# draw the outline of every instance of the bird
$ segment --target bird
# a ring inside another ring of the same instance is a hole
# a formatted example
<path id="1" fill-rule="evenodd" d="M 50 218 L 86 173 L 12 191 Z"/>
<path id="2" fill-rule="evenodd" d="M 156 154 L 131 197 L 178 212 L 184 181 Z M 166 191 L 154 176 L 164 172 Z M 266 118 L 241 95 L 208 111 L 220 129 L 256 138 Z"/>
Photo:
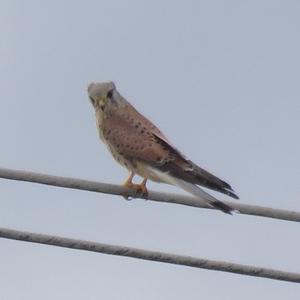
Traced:
<path id="1" fill-rule="evenodd" d="M 229 184 L 202 168 L 192 161 L 184 156 L 153 123 L 139 112 L 119 93 L 113 81 L 107 82 L 93 82 L 88 85 L 87 92 L 91 103 L 94 108 L 96 120 L 96 124 L 100 138 L 105 144 L 115 160 L 127 169 L 130 173 L 124 184 L 125 187 L 132 189 L 146 197 L 148 193 L 146 185 L 148 179 L 155 182 L 164 183 L 176 186 L 191 194 L 207 206 L 215 208 L 225 213 L 230 214 L 236 210 L 231 206 L 219 200 L 201 188 L 202 187 L 210 189 L 227 195 L 235 199 L 239 198 Z M 141 184 L 134 184 L 132 181 L 136 174 L 143 178 Z"/>

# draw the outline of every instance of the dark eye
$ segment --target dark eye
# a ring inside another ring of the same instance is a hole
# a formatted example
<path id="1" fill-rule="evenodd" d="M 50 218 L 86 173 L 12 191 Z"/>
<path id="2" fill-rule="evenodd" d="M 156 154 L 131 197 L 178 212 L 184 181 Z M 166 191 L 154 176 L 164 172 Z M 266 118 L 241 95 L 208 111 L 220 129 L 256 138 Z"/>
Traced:
<path id="1" fill-rule="evenodd" d="M 111 91 L 108 91 L 107 96 L 108 98 L 112 98 L 113 94 L 113 90 L 109 90 Z"/>
<path id="2" fill-rule="evenodd" d="M 93 105 L 95 104 L 95 102 L 93 98 L 91 97 L 89 97 L 90 100 Z"/>

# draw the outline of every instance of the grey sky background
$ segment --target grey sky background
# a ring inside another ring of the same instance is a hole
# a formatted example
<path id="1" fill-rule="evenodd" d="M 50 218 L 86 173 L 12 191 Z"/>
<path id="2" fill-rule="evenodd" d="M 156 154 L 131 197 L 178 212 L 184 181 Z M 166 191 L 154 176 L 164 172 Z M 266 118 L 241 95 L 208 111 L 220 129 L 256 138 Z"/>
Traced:
<path id="1" fill-rule="evenodd" d="M 119 184 L 125 180 L 127 172 L 115 163 L 98 139 L 93 111 L 86 94 L 88 82 L 114 80 L 121 94 L 158 125 L 180 150 L 197 163 L 232 184 L 243 202 L 300 211 L 300 144 L 299 139 L 300 117 L 300 80 L 299 1 L 153 1 L 0 1 L 0 103 L 1 167 L 22 169 L 65 176 L 70 176 Z M 0 226 L 104 242 L 268 267 L 300 272 L 299 257 L 300 249 L 299 224 L 235 215 L 231 217 L 219 212 L 136 200 L 126 202 L 120 197 L 0 180 Z M 0 240 L 0 299 L 48 299 L 242 299 L 294 299 L 300 292 L 300 285 L 216 272 L 4 240 Z M 181 192 L 175 188 L 151 183 L 150 189 Z"/>

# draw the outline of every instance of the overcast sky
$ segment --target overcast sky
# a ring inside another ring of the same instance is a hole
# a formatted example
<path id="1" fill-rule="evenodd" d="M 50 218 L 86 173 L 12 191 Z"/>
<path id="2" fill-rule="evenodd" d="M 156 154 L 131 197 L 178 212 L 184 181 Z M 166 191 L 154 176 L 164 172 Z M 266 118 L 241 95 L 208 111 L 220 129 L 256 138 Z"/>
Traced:
<path id="1" fill-rule="evenodd" d="M 300 211 L 300 144 L 299 140 L 300 118 L 300 38 L 300 2 L 295 0 L 213 1 L 27 1 L 1 0 L 0 5 L 0 126 L 1 146 L 0 167 L 21 169 L 119 184 L 125 180 L 128 172 L 115 163 L 98 138 L 93 111 L 86 94 L 87 84 L 92 81 L 114 81 L 121 94 L 161 128 L 173 143 L 192 160 L 230 183 L 239 195 L 241 203 L 246 203 Z M 295 223 L 240 215 L 228 216 L 220 212 L 141 200 L 126 201 L 121 197 L 1 180 L 0 227 L 5 227 L 162 251 L 300 272 L 299 258 L 300 248 L 299 225 Z M 0 298 L 12 300 L 89 299 L 137 299 L 156 300 L 173 299 L 293 299 L 300 294 L 300 285 L 283 282 L 86 252 L 0 239 Z M 165 191 L 182 192 L 172 187 L 150 183 L 148 188 Z M 225 200 L 227 196 L 217 195 Z"/>

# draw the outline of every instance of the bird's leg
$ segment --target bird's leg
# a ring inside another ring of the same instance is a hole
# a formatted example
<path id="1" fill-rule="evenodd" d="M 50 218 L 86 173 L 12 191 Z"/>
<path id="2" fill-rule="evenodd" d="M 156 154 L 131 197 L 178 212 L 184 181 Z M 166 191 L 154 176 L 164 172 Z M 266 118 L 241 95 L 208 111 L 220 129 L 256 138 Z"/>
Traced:
<path id="1" fill-rule="evenodd" d="M 123 186 L 127 188 L 132 189 L 134 188 L 134 183 L 133 185 L 132 180 L 135 174 L 133 173 L 135 172 L 131 172 L 129 176 L 125 182 L 124 182 Z M 123 195 L 123 198 L 126 200 L 131 200 L 129 196 L 125 195 Z"/>
<path id="2" fill-rule="evenodd" d="M 136 190 L 135 191 L 136 195 L 135 195 L 136 197 L 141 196 L 145 197 L 149 194 L 148 193 L 146 186 L 147 178 L 144 178 L 141 184 L 134 184 L 132 181 L 133 178 L 135 174 L 134 172 L 131 172 L 130 175 L 126 181 L 125 180 L 124 186 L 130 189 Z M 127 199 L 129 198 L 125 196 L 126 200 Z"/>
<path id="3" fill-rule="evenodd" d="M 143 197 L 147 197 L 148 195 L 148 191 L 146 185 L 147 182 L 147 178 L 144 178 L 142 182 L 138 185 L 137 184 L 138 190 L 139 191 L 141 192 Z"/>
<path id="4" fill-rule="evenodd" d="M 132 171 L 129 176 L 126 181 L 125 181 L 123 185 L 126 187 L 131 189 L 134 188 L 134 183 L 133 185 L 132 180 L 135 175 L 134 171 L 133 173 Z"/>

